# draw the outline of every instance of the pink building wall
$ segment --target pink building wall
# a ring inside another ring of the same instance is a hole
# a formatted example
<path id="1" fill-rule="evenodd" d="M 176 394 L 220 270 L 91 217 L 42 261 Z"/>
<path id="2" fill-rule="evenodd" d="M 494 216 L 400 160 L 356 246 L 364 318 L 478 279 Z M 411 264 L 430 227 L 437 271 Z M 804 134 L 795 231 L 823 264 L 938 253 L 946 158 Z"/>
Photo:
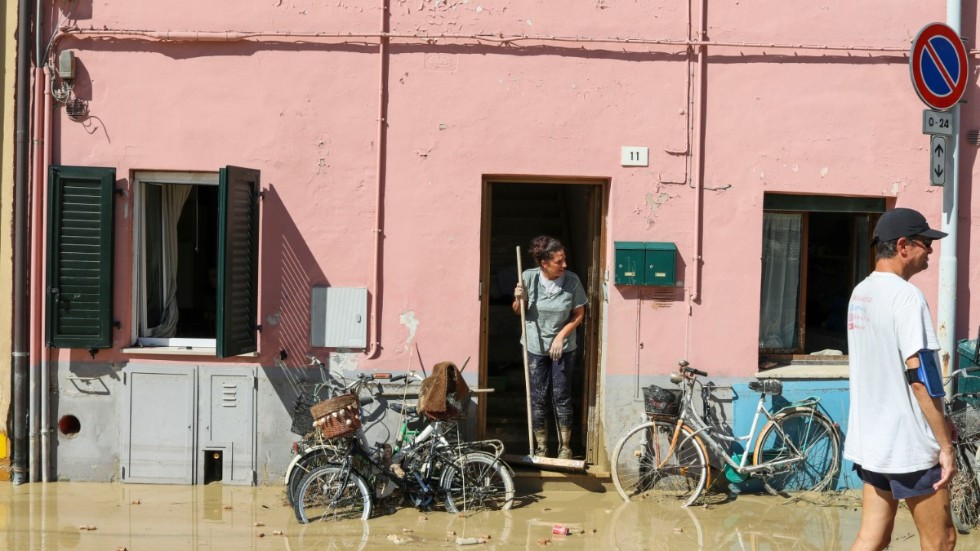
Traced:
<path id="1" fill-rule="evenodd" d="M 428 362 L 479 356 L 482 179 L 486 174 L 608 179 L 604 267 L 612 274 L 613 241 L 666 241 L 678 244 L 683 300 L 636 300 L 610 282 L 603 318 L 603 375 L 666 374 L 682 357 L 721 376 L 748 377 L 757 372 L 763 193 L 774 192 L 885 197 L 891 206 L 917 207 L 934 225 L 940 223 L 942 189 L 928 186 L 928 137 L 921 135 L 921 105 L 909 82 L 907 48 L 922 25 L 945 19 L 945 2 L 711 2 L 706 14 L 706 49 L 701 144 L 689 142 L 688 128 L 702 101 L 687 94 L 695 57 L 687 57 L 684 41 L 697 34 L 699 3 L 598 1 L 582 3 L 486 0 L 391 1 L 384 179 L 382 353 L 374 361 L 354 353 L 349 360 L 371 368 L 403 370 L 416 343 Z M 79 36 L 63 36 L 56 48 L 76 51 L 81 75 L 74 94 L 88 101 L 90 119 L 76 124 L 56 109 L 53 145 L 54 163 L 115 167 L 121 180 L 140 170 L 211 171 L 228 164 L 259 169 L 267 196 L 263 203 L 259 365 L 271 365 L 280 348 L 289 349 L 298 365 L 309 332 L 309 285 L 371 286 L 377 185 L 381 9 L 386 3 L 308 1 L 119 3 L 96 0 L 76 13 Z M 957 337 L 965 337 L 977 323 L 969 292 L 980 276 L 970 261 L 975 153 L 962 141 Z M 117 205 L 115 300 L 122 327 L 100 361 L 131 361 L 120 349 L 130 345 L 132 206 L 128 196 Z M 158 41 L 120 34 L 102 39 L 85 35 L 87 29 L 169 31 L 364 34 L 363 39 L 258 37 L 247 41 Z M 696 289 L 697 173 L 703 175 L 701 281 Z M 649 146 L 650 167 L 621 167 L 621 146 Z M 931 270 L 915 278 L 936 310 L 939 248 Z M 88 360 L 85 350 L 56 350 L 61 362 Z M 964 34 L 975 32 L 977 13 L 964 11 Z M 972 128 L 973 101 L 963 108 L 963 129 Z M 150 356 L 139 361 L 174 362 L 180 358 Z M 506 43 L 491 37 L 533 37 Z"/>

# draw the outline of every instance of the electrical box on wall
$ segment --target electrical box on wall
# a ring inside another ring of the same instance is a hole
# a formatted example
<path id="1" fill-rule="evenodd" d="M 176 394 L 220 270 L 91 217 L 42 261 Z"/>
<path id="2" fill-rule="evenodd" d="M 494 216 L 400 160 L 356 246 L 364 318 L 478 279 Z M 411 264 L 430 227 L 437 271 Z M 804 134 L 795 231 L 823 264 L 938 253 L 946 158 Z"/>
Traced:
<path id="1" fill-rule="evenodd" d="M 676 258 L 677 248 L 674 243 L 664 242 L 617 242 L 615 244 L 615 268 L 614 285 L 674 286 L 676 282 Z"/>
<path id="2" fill-rule="evenodd" d="M 367 348 L 367 288 L 341 288 L 321 286 L 313 286 L 311 294 L 311 346 L 316 347 L 341 348 Z"/>

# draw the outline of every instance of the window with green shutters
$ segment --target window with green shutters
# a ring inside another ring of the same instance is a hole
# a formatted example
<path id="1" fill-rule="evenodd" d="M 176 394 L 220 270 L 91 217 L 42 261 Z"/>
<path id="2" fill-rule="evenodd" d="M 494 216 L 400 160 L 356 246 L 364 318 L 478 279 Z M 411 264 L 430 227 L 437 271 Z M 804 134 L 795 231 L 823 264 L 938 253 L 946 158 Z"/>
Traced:
<path id="1" fill-rule="evenodd" d="M 107 348 L 112 346 L 113 209 L 115 170 L 111 168 L 62 166 L 54 165 L 49 168 L 46 318 L 46 346 L 68 348 Z"/>
<path id="2" fill-rule="evenodd" d="M 144 350 L 169 346 L 224 357 L 257 352 L 257 319 L 260 174 L 257 170 L 228 166 L 216 172 L 135 172 L 133 180 L 133 295 L 129 306 L 133 313 L 132 337 L 136 346 Z M 112 312 L 111 297 L 114 170 L 105 168 L 52 166 L 49 214 L 49 249 L 48 345 L 57 347 L 102 348 L 111 346 Z"/>

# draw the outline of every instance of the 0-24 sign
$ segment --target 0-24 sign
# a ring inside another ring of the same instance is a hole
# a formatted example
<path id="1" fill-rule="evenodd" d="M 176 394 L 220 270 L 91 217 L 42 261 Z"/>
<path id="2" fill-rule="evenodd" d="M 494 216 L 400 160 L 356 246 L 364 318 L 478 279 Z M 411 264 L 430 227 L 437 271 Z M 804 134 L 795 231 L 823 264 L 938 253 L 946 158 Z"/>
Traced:
<path id="1" fill-rule="evenodd" d="M 932 135 L 943 135 L 950 136 L 953 134 L 952 123 L 952 115 L 950 112 L 931 110 L 923 110 L 922 133 Z"/>

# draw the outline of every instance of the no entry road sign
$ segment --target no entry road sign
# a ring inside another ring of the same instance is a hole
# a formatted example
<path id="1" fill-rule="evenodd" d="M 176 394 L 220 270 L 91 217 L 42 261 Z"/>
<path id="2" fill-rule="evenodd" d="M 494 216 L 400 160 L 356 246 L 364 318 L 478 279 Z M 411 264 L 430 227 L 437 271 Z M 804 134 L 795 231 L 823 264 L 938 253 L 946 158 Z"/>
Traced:
<path id="1" fill-rule="evenodd" d="M 910 57 L 910 73 L 915 91 L 923 102 L 933 109 L 944 110 L 952 108 L 962 97 L 967 85 L 968 68 L 966 51 L 961 39 L 951 27 L 941 23 L 931 23 L 922 28 L 913 41 Z"/>

